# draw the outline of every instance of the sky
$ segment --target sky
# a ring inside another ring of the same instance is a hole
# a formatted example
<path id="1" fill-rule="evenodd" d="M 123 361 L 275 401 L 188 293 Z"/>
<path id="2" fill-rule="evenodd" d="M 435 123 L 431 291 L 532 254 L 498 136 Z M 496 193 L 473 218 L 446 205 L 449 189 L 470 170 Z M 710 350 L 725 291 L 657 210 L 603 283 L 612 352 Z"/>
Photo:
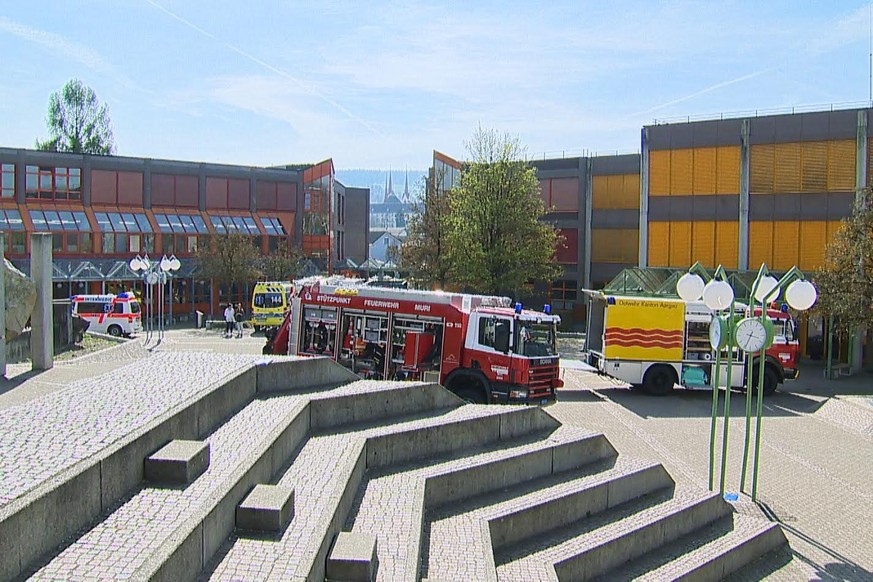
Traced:
<path id="1" fill-rule="evenodd" d="M 264 166 L 334 159 L 335 168 L 424 169 L 431 165 L 433 149 L 463 160 L 467 142 L 479 126 L 517 136 L 531 158 L 638 152 L 641 126 L 681 117 L 702 118 L 750 112 L 867 104 L 870 100 L 871 4 L 853 1 L 590 1 L 586 0 L 427 2 L 250 0 L 244 3 L 219 0 L 0 0 L 0 147 L 29 148 L 46 137 L 45 118 L 49 95 L 73 77 L 84 81 L 109 108 L 118 155 Z"/>

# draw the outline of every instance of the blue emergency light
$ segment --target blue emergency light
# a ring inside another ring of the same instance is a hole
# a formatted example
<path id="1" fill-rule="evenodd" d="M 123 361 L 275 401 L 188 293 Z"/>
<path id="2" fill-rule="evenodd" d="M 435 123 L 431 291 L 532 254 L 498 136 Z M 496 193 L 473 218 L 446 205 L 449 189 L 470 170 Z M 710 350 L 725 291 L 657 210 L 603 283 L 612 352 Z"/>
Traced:
<path id="1" fill-rule="evenodd" d="M 514 309 L 516 314 L 520 314 L 522 311 L 522 303 L 518 302 L 516 304 L 515 302 L 515 307 Z"/>
<path id="2" fill-rule="evenodd" d="M 780 305 L 780 311 L 783 313 L 787 313 L 788 311 L 788 305 L 784 303 Z"/>
<path id="3" fill-rule="evenodd" d="M 543 310 L 545 314 L 549 315 L 551 310 L 551 306 L 549 304 L 545 304 L 543 308 Z"/>
<path id="4" fill-rule="evenodd" d="M 607 304 L 610 305 L 615 305 L 616 303 L 616 298 L 611 296 L 607 298 Z"/>

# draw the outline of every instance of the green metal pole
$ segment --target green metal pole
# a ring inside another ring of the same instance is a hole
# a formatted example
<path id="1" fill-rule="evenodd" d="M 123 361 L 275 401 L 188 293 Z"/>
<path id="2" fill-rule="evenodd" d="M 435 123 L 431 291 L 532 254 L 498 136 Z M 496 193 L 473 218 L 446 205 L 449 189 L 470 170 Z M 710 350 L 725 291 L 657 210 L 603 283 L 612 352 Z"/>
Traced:
<path id="1" fill-rule="evenodd" d="M 762 425 L 762 421 L 763 389 L 765 354 L 767 348 L 763 348 L 760 354 L 757 396 L 757 412 L 754 459 L 752 478 L 752 492 L 751 494 L 753 502 L 757 500 L 757 488 L 759 469 L 759 460 Z"/>
<path id="2" fill-rule="evenodd" d="M 828 380 L 832 379 L 833 347 L 833 316 L 829 317 L 828 328 L 827 361 L 826 370 L 827 378 Z"/>
<path id="3" fill-rule="evenodd" d="M 751 419 L 752 400 L 751 379 L 750 380 L 753 361 L 751 353 L 746 360 L 746 369 L 748 373 L 746 385 L 746 407 L 745 411 L 746 417 L 744 445 L 740 483 L 740 492 L 744 492 L 747 470 L 750 441 Z"/>
<path id="4" fill-rule="evenodd" d="M 712 384 L 712 406 L 711 419 L 710 442 L 709 471 L 709 490 L 714 491 L 715 443 L 717 428 L 717 415 L 719 396 L 719 380 L 721 361 L 721 349 L 716 349 L 715 368 L 714 378 Z"/>
<path id="5" fill-rule="evenodd" d="M 727 461 L 728 444 L 730 411 L 730 401 L 733 363 L 734 359 L 734 327 L 733 318 L 735 302 L 732 299 L 730 307 L 730 323 L 728 326 L 728 341 L 729 359 L 726 377 L 726 385 L 724 405 L 724 417 L 721 468 L 720 481 L 720 494 L 724 496 Z"/>

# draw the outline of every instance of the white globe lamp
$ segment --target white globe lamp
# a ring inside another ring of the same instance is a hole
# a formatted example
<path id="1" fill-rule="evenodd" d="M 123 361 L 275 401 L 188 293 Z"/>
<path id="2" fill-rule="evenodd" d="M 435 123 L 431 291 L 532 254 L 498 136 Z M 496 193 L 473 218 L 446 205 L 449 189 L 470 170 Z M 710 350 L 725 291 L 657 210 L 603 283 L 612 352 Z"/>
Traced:
<path id="1" fill-rule="evenodd" d="M 695 301 L 699 300 L 704 290 L 704 283 L 701 277 L 694 273 L 687 273 L 678 279 L 676 286 L 677 293 L 684 301 Z"/>
<path id="2" fill-rule="evenodd" d="M 790 284 L 786 290 L 785 295 L 786 300 L 791 307 L 799 311 L 807 310 L 814 304 L 817 299 L 817 291 L 815 287 L 811 282 L 803 280 L 798 280 Z"/>
<path id="3" fill-rule="evenodd" d="M 773 277 L 769 275 L 765 275 L 760 279 L 754 296 L 756 301 L 760 303 L 768 303 L 776 300 L 779 295 L 778 281 Z"/>
<path id="4" fill-rule="evenodd" d="M 734 293 L 730 284 L 724 281 L 712 280 L 703 288 L 703 301 L 708 308 L 714 310 L 724 310 L 729 308 L 734 298 Z"/>

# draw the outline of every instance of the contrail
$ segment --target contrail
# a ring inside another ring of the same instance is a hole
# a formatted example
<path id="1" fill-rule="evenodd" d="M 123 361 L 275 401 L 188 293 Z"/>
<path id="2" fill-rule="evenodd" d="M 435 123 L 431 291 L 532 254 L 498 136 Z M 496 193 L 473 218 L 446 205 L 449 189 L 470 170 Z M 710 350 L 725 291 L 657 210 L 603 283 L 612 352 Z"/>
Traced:
<path id="1" fill-rule="evenodd" d="M 649 109 L 632 114 L 634 116 L 645 115 L 670 106 L 676 104 L 686 101 L 721 88 L 735 84 L 761 75 L 770 71 L 772 69 L 764 69 L 738 78 L 722 82 L 703 89 L 694 93 L 684 96 L 656 106 Z"/>
<path id="2" fill-rule="evenodd" d="M 380 136 L 384 136 L 384 134 L 367 121 L 359 117 L 343 106 L 292 75 L 235 46 L 223 41 L 213 34 L 164 7 L 153 0 L 144 0 L 149 4 L 171 17 L 211 39 L 221 44 L 230 50 L 266 69 L 295 83 L 305 91 L 330 105 L 351 119 L 359 123 L 372 132 Z"/>
<path id="3" fill-rule="evenodd" d="M 72 59 L 97 72 L 113 78 L 124 86 L 142 91 L 146 91 L 137 86 L 135 82 L 117 70 L 115 66 L 106 60 L 96 51 L 84 45 L 77 43 L 57 34 L 30 27 L 10 19 L 4 16 L 0 16 L 0 31 L 4 31 L 29 42 L 44 46 L 51 51 L 61 53 Z"/>

